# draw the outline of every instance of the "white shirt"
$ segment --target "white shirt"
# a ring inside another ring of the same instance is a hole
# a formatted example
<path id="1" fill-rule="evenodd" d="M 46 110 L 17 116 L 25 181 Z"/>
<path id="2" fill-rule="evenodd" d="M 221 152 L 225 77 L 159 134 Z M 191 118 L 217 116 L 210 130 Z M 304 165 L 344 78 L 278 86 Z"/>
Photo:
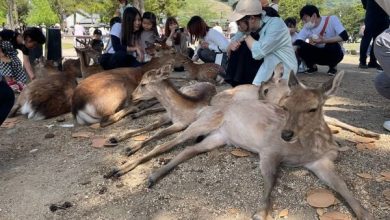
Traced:
<path id="1" fill-rule="evenodd" d="M 344 31 L 345 31 L 345 29 L 340 21 L 337 16 L 331 15 L 333 16 L 330 16 L 328 24 L 323 35 L 324 39 L 331 38 L 337 36 Z M 315 35 L 319 36 L 324 26 L 325 22 L 327 16 L 321 16 L 321 20 L 320 24 L 316 27 L 315 28 L 309 29 L 304 26 L 298 35 L 297 40 L 301 40 L 305 41 L 305 40 L 310 38 L 314 35 Z M 323 47 L 326 45 L 324 44 L 317 44 L 315 46 L 319 47 Z"/>
<path id="2" fill-rule="evenodd" d="M 270 3 L 269 6 L 270 7 L 274 9 L 278 12 L 278 6 L 279 8 L 278 4 L 274 3 Z"/>
<path id="3" fill-rule="evenodd" d="M 214 26 L 213 29 L 218 31 L 219 32 L 223 34 L 223 30 L 221 26 Z"/>
<path id="4" fill-rule="evenodd" d="M 118 37 L 120 40 L 121 38 L 121 23 L 115 23 L 112 27 L 110 32 L 110 36 L 112 35 Z M 107 53 L 114 54 L 115 52 L 113 46 L 112 48 L 112 44 L 111 40 L 110 40 L 107 47 Z"/>
<path id="5" fill-rule="evenodd" d="M 77 24 L 75 25 L 74 26 L 74 35 L 79 36 L 83 36 L 85 31 L 84 27 L 82 25 L 78 24 Z"/>
<path id="6" fill-rule="evenodd" d="M 224 37 L 225 36 L 216 30 L 211 28 L 207 33 L 203 40 L 209 44 L 208 49 L 212 50 L 216 52 L 226 52 L 227 48 L 229 44 L 230 43 L 228 39 Z M 197 52 L 200 48 L 200 44 L 199 44 L 196 49 L 194 55 L 193 60 L 197 60 L 198 59 L 197 54 Z"/>
<path id="7" fill-rule="evenodd" d="M 238 27 L 236 22 L 230 22 L 229 25 L 229 34 L 234 34 L 238 31 Z"/>

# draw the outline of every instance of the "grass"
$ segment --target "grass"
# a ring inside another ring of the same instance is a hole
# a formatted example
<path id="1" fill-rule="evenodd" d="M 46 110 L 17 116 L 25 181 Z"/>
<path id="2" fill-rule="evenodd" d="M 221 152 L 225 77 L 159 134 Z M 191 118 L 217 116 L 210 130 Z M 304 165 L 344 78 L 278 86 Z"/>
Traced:
<path id="1" fill-rule="evenodd" d="M 360 43 L 344 43 L 343 46 L 345 49 L 350 51 L 352 50 L 359 51 L 360 45 Z"/>
<path id="2" fill-rule="evenodd" d="M 73 43 L 62 42 L 62 49 L 72 49 L 73 47 Z"/>

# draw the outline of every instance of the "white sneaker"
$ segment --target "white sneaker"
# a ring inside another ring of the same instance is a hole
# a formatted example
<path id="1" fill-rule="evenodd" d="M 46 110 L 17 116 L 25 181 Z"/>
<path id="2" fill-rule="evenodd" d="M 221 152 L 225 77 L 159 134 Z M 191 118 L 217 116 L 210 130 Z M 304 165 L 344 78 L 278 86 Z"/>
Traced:
<path id="1" fill-rule="evenodd" d="M 383 125 L 384 128 L 388 131 L 390 131 L 390 121 L 385 121 Z"/>

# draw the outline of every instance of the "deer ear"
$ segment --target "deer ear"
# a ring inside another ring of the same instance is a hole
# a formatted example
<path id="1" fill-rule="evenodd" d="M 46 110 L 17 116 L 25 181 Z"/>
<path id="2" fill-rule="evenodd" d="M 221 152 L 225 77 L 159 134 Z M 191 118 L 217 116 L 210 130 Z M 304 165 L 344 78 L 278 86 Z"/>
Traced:
<path id="1" fill-rule="evenodd" d="M 297 78 L 295 74 L 290 74 L 288 82 L 288 86 L 291 88 L 292 87 L 300 86 L 299 80 Z"/>
<path id="2" fill-rule="evenodd" d="M 167 64 L 160 68 L 160 70 L 159 70 L 161 73 L 162 78 L 166 79 L 167 78 L 168 78 L 170 74 L 173 70 L 172 66 L 171 64 Z"/>
<path id="3" fill-rule="evenodd" d="M 342 72 L 337 73 L 335 77 L 334 78 L 329 80 L 321 85 L 320 88 L 324 94 L 324 95 L 328 97 L 329 96 L 333 95 L 336 91 L 339 86 L 340 86 L 342 79 L 344 75 L 344 71 L 340 71 Z"/>
<path id="4" fill-rule="evenodd" d="M 283 63 L 279 63 L 275 68 L 273 77 L 275 80 L 276 81 L 282 78 L 284 71 L 284 67 Z"/>

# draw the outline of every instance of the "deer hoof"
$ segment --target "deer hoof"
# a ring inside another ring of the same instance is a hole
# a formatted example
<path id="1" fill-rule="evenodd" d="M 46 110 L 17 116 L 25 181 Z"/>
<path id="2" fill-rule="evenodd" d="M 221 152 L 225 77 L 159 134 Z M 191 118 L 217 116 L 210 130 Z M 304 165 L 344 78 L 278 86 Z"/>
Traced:
<path id="1" fill-rule="evenodd" d="M 116 178 L 120 177 L 119 171 L 120 171 L 119 169 L 115 168 L 113 168 L 113 169 L 103 176 L 103 177 L 107 179 L 112 178 Z"/>
<path id="2" fill-rule="evenodd" d="M 155 185 L 156 181 L 154 178 L 150 177 L 148 177 L 147 189 L 148 187 L 150 189 L 151 188 Z"/>
<path id="3" fill-rule="evenodd" d="M 108 139 L 104 145 L 105 146 L 110 146 L 108 147 L 117 146 L 119 142 L 117 138 L 113 137 L 112 137 Z"/>

